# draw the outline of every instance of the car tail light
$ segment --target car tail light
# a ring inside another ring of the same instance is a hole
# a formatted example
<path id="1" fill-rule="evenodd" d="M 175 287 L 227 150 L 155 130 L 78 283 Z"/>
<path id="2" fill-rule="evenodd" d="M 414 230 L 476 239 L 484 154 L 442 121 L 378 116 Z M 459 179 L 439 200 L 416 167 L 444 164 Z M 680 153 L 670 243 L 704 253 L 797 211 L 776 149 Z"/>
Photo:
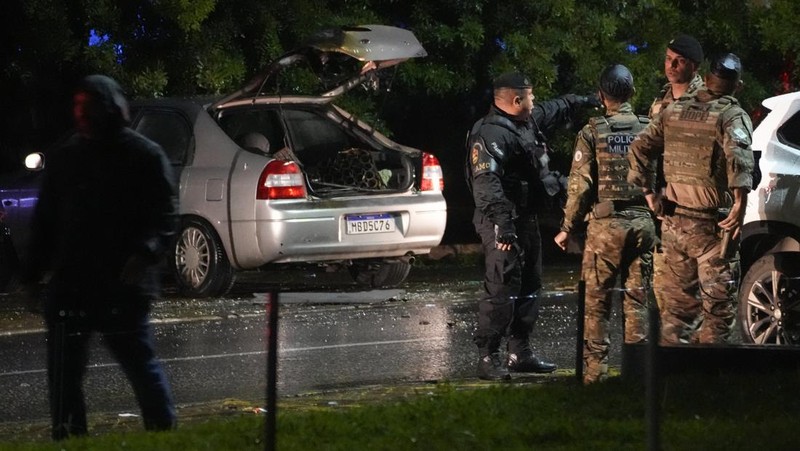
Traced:
<path id="1" fill-rule="evenodd" d="M 424 152 L 423 151 L 422 160 L 422 172 L 421 191 L 443 191 L 444 187 L 443 172 L 438 160 L 434 155 Z"/>
<path id="2" fill-rule="evenodd" d="M 306 192 L 304 176 L 298 165 L 294 162 L 289 161 L 273 160 L 265 167 L 260 176 L 257 191 L 257 199 L 263 200 L 274 199 L 287 199 L 302 198 L 306 197 Z"/>

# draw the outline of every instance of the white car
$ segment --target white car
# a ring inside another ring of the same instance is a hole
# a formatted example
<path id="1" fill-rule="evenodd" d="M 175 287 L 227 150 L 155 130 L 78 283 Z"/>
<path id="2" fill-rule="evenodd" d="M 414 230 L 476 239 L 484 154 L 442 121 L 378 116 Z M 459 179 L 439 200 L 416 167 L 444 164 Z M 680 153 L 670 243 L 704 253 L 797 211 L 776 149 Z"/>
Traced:
<path id="1" fill-rule="evenodd" d="M 396 285 L 407 277 L 413 259 L 439 244 L 444 234 L 446 218 L 442 170 L 435 155 L 396 143 L 332 102 L 353 87 L 379 85 L 383 69 L 411 58 L 424 57 L 427 53 L 410 31 L 378 24 L 329 30 L 315 34 L 307 45 L 280 58 L 240 90 L 216 101 L 188 99 L 156 99 L 131 102 L 132 128 L 162 145 L 175 169 L 179 191 L 181 228 L 169 262 L 181 293 L 196 297 L 223 295 L 231 288 L 237 271 L 258 268 L 268 264 L 305 262 L 347 268 L 356 281 L 372 287 Z M 5 220 L 18 253 L 23 260 L 28 225 L 20 218 L 29 218 L 37 193 L 25 192 L 27 211 L 14 211 L 23 207 L 23 200 L 11 197 L 20 190 L 0 190 L 4 194 Z M 323 89 L 317 95 L 298 95 L 294 86 L 301 81 Z"/>
<path id="2" fill-rule="evenodd" d="M 746 213 L 742 230 L 741 254 L 743 274 L 739 297 L 739 317 L 743 341 L 749 343 L 789 345 L 800 345 L 800 91 L 765 99 L 762 104 L 770 111 L 754 132 L 752 148 L 759 158 L 761 178 L 756 187 L 748 196 Z"/>

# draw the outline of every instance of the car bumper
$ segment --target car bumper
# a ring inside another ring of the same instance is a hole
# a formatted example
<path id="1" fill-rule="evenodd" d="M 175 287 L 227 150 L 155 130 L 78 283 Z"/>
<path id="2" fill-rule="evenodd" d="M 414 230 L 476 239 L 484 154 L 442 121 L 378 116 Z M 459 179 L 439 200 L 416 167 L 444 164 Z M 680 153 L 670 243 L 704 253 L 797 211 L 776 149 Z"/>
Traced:
<path id="1" fill-rule="evenodd" d="M 446 204 L 442 196 L 425 193 L 383 198 L 379 201 L 373 197 L 367 202 L 363 199 L 304 201 L 271 201 L 260 206 L 259 219 L 253 225 L 253 243 L 240 242 L 234 244 L 237 251 L 237 265 L 244 269 L 257 267 L 267 263 L 335 261 L 364 258 L 385 258 L 429 253 L 430 249 L 440 243 L 444 233 L 446 222 Z M 355 214 L 379 214 L 388 215 L 394 225 L 394 230 L 389 232 L 347 234 L 347 216 Z M 251 227 L 245 223 L 232 226 L 237 230 L 232 236 L 249 236 L 244 229 Z"/>

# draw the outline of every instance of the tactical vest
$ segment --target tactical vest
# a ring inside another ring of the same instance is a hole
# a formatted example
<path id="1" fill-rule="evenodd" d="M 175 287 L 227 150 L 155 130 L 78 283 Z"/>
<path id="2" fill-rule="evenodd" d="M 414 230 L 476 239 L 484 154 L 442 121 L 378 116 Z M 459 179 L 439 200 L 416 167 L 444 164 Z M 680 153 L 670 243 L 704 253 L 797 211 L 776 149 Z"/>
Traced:
<path id="1" fill-rule="evenodd" d="M 524 210 L 528 208 L 529 186 L 531 179 L 541 176 L 542 168 L 547 168 L 548 156 L 545 149 L 541 144 L 532 128 L 520 128 L 509 119 L 498 114 L 491 114 L 476 122 L 467 138 L 467 149 L 466 176 L 468 187 L 472 192 L 472 177 L 485 172 L 492 172 L 499 175 L 505 196 L 518 208 Z M 518 149 L 504 149 L 511 154 L 505 155 L 499 149 L 495 149 L 480 136 L 481 128 L 485 125 L 495 125 L 507 130 L 517 143 Z"/>
<path id="2" fill-rule="evenodd" d="M 627 157 L 629 146 L 639 131 L 645 128 L 649 121 L 632 114 L 618 114 L 610 117 L 593 117 L 589 121 L 595 140 L 597 165 L 598 169 L 597 189 L 599 202 L 618 200 L 628 200 L 642 196 L 642 189 L 626 181 L 629 168 Z"/>
<path id="3" fill-rule="evenodd" d="M 724 96 L 714 101 L 701 102 L 694 98 L 690 101 L 675 103 L 664 121 L 664 175 L 667 182 L 707 187 L 716 187 L 715 173 L 717 169 L 715 150 L 718 123 L 722 114 L 730 107 L 738 104 L 737 100 L 730 96 Z"/>

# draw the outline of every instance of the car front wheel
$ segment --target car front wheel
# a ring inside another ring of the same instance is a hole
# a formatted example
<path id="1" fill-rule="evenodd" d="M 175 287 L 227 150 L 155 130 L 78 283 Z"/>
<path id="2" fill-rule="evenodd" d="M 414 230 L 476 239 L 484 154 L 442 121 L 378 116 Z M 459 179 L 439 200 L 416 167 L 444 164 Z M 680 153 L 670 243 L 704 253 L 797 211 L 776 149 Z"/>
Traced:
<path id="1" fill-rule="evenodd" d="M 188 219 L 183 221 L 180 233 L 174 247 L 172 265 L 179 291 L 182 295 L 192 297 L 204 297 L 221 296 L 227 293 L 233 285 L 235 278 L 235 272 L 228 260 L 220 240 L 214 230 L 203 221 L 192 219 Z"/>
<path id="2" fill-rule="evenodd" d="M 791 345 L 800 343 L 800 253 L 777 253 L 764 256 L 757 260 L 750 268 L 742 281 L 739 294 L 739 316 L 743 341 L 747 343 Z"/>

